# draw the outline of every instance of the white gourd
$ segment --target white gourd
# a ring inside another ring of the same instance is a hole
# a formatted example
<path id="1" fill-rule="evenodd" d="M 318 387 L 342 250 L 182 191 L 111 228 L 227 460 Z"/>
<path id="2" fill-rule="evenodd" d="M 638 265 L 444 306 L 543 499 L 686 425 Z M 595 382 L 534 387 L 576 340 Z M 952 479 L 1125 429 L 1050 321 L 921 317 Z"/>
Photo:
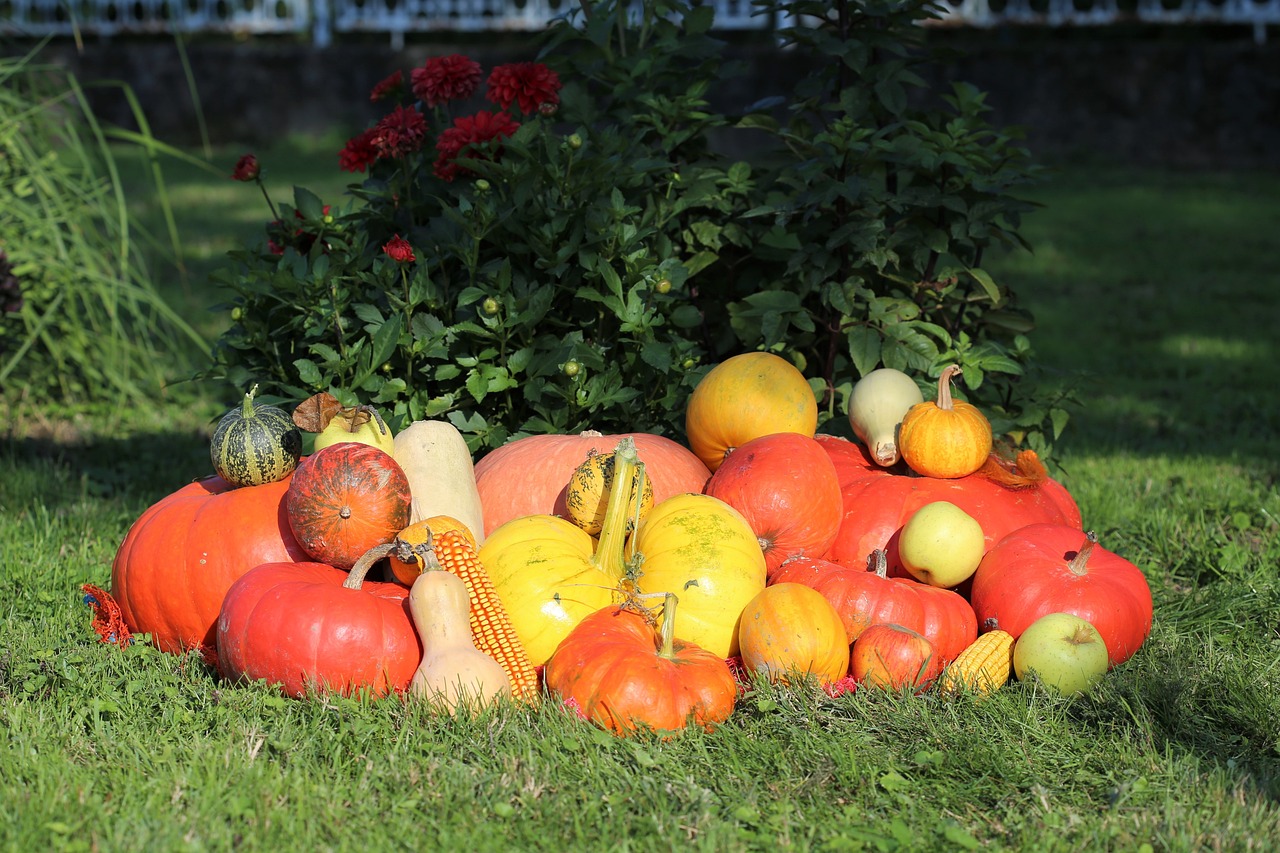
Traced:
<path id="1" fill-rule="evenodd" d="M 878 368 L 856 382 L 850 394 L 848 416 L 854 434 L 867 446 L 874 461 L 883 468 L 898 462 L 897 431 L 904 415 L 913 405 L 923 402 L 923 394 L 914 380 L 905 373 L 893 368 Z"/>
<path id="2" fill-rule="evenodd" d="M 421 420 L 413 422 L 394 437 L 394 457 L 408 477 L 412 497 L 410 522 L 414 523 L 438 515 L 450 516 L 465 524 L 479 544 L 483 544 L 485 531 L 482 505 L 476 482 L 472 457 L 465 440 L 457 428 L 447 421 Z"/>

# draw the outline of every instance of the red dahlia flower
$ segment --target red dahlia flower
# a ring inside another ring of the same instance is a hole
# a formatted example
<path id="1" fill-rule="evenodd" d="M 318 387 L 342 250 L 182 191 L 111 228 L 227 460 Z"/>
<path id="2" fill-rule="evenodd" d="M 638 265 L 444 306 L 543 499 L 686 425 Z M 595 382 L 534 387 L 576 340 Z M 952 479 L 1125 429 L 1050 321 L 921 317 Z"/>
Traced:
<path id="1" fill-rule="evenodd" d="M 416 259 L 411 245 L 397 234 L 388 243 L 383 246 L 384 253 L 393 260 L 399 263 L 411 263 Z"/>
<path id="2" fill-rule="evenodd" d="M 412 91 L 419 100 L 432 107 L 457 99 L 465 99 L 475 91 L 482 75 L 481 67 L 476 61 L 459 54 L 428 58 L 423 66 L 411 72 Z"/>
<path id="3" fill-rule="evenodd" d="M 488 79 L 486 98 L 505 110 L 515 102 L 525 115 L 531 115 L 539 110 L 543 104 L 558 104 L 561 84 L 557 74 L 542 63 L 524 62 L 502 65 L 494 68 Z"/>
<path id="4" fill-rule="evenodd" d="M 373 129 L 371 143 L 378 157 L 400 157 L 421 149 L 427 129 L 425 118 L 416 108 L 399 106 L 390 114 L 384 117 Z"/>
<path id="5" fill-rule="evenodd" d="M 260 172 L 260 167 L 255 155 L 251 154 L 245 154 L 239 158 L 233 170 L 231 177 L 237 181 L 248 182 L 256 180 L 259 176 Z"/>
<path id="6" fill-rule="evenodd" d="M 376 128 L 370 128 L 350 139 L 339 153 L 340 167 L 341 171 L 358 172 L 364 172 L 378 157 L 378 152 L 374 144 L 374 139 Z"/>
<path id="7" fill-rule="evenodd" d="M 487 111 L 479 111 L 474 116 L 456 118 L 453 126 L 440 133 L 437 143 L 438 156 L 434 167 L 435 175 L 447 181 L 452 181 L 461 169 L 454 161 L 465 148 L 493 140 L 511 136 L 519 127 L 519 123 L 515 121 L 505 112 L 491 113 Z M 495 149 L 489 154 L 496 159 L 501 149 Z"/>

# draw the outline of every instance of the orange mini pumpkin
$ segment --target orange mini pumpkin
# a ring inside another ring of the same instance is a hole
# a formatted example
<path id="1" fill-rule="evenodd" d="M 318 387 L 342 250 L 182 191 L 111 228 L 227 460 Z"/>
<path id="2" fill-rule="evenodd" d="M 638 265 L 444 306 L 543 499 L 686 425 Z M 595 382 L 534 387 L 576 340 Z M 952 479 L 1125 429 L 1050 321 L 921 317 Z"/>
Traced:
<path id="1" fill-rule="evenodd" d="M 902 457 L 913 471 L 924 476 L 948 479 L 964 477 L 974 473 L 985 464 L 992 450 L 993 438 L 990 422 L 978 408 L 969 403 L 951 398 L 951 380 L 962 371 L 957 365 L 949 365 L 942 373 L 938 382 L 937 402 L 928 401 L 914 405 L 904 417 L 900 427 L 898 441 Z"/>

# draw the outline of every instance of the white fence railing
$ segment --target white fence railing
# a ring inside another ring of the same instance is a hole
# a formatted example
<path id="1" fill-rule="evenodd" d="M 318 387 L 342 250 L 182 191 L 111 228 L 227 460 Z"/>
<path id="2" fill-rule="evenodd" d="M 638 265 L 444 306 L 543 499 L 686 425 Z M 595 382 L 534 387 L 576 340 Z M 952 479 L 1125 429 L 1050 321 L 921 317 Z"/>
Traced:
<path id="1" fill-rule="evenodd" d="M 549 20 L 577 6 L 577 0 L 0 0 L 0 36 L 19 37 L 167 33 L 308 34 L 322 47 L 341 33 L 386 32 L 397 46 L 407 33 L 439 32 L 524 31 L 543 28 Z M 1121 22 L 1176 23 L 1214 23 L 1252 26 L 1258 40 L 1265 38 L 1266 25 L 1280 24 L 1280 0 L 938 0 L 946 24 L 985 27 L 1013 24 L 1049 26 L 1103 25 Z M 774 23 L 758 13 L 750 0 L 701 0 L 714 9 L 717 27 L 726 30 L 766 29 Z"/>

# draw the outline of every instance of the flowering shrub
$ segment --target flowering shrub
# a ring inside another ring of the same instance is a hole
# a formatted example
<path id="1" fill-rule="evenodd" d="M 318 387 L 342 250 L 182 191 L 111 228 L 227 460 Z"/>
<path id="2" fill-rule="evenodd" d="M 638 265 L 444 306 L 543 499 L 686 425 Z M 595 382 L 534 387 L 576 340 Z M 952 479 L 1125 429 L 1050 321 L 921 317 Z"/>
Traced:
<path id="1" fill-rule="evenodd" d="M 710 37 L 711 9 L 678 2 L 645 2 L 632 20 L 621 2 L 583 2 L 585 13 L 556 24 L 546 33 L 540 61 L 507 63 L 486 70 L 464 54 L 431 57 L 419 68 L 398 70 L 374 86 L 369 99 L 387 108 L 381 120 L 347 140 L 337 166 L 362 178 L 339 211 L 299 188 L 291 205 L 276 205 L 262 245 L 232 253 L 239 266 L 226 272 L 234 323 L 218 344 L 214 372 L 245 388 L 253 381 L 298 400 L 325 389 L 345 403 L 375 402 L 395 421 L 447 416 L 478 451 L 523 433 L 642 430 L 679 435 L 687 396 L 709 365 L 746 348 L 785 353 L 804 369 L 824 401 L 823 420 L 838 415 L 855 378 L 882 364 L 917 371 L 926 387 L 947 362 L 963 365 L 969 397 L 992 411 L 996 427 L 1043 447 L 1063 424 L 1061 394 L 1030 385 L 1029 318 L 981 267 L 982 254 L 992 244 L 1017 243 L 1017 215 L 1030 208 L 1007 193 L 1034 173 L 1026 152 L 982 122 L 982 95 L 962 86 L 940 107 L 913 107 L 905 94 L 918 78 L 896 57 L 913 48 L 930 2 L 867 3 L 829 2 L 765 3 L 814 23 L 781 34 L 820 58 L 780 115 L 761 109 L 732 120 L 711 109 L 706 98 L 725 68 L 721 44 Z M 748 129 L 777 137 L 779 147 L 737 163 L 717 152 L 710 138 Z M 259 172 L 241 162 L 232 176 L 260 183 Z"/>

